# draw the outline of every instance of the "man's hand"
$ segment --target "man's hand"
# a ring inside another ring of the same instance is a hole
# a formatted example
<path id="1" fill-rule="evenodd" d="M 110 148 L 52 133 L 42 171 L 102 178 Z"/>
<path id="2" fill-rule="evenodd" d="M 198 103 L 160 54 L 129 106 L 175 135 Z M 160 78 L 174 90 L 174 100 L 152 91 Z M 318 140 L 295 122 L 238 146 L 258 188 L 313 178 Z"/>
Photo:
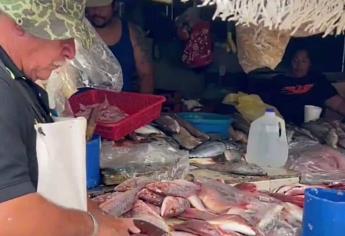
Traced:
<path id="1" fill-rule="evenodd" d="M 114 235 L 123 236 L 129 236 L 129 233 L 140 233 L 140 231 L 135 225 L 133 221 L 134 220 L 122 218 L 116 218 L 105 214 L 102 210 L 98 208 L 97 204 L 92 202 L 93 201 L 89 201 L 88 204 L 88 209 L 90 213 L 94 216 L 99 224 L 99 236 L 116 236 Z"/>

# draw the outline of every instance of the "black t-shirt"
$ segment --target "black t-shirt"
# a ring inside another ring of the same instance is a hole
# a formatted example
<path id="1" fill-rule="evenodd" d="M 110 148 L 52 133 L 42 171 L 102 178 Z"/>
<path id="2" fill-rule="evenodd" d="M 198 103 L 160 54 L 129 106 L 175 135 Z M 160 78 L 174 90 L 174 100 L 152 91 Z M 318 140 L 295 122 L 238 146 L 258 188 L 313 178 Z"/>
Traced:
<path id="1" fill-rule="evenodd" d="M 38 169 L 36 151 L 36 133 L 34 129 L 35 122 L 52 122 L 47 105 L 47 94 L 41 88 L 25 78 L 22 72 L 17 69 L 6 54 L 0 47 L 0 99 L 1 103 L 0 108 L 0 203 L 12 199 L 25 195 L 29 193 L 36 192 L 38 176 Z"/>
<path id="2" fill-rule="evenodd" d="M 301 78 L 296 78 L 283 75 L 279 75 L 273 78 L 273 89 L 272 104 L 276 106 L 286 121 L 295 123 L 299 124 L 303 123 L 304 119 L 304 105 L 313 105 L 321 107 L 325 106 L 325 101 L 334 96 L 337 95 L 337 91 L 326 78 L 322 74 L 316 73 L 311 73 L 305 77 Z"/>

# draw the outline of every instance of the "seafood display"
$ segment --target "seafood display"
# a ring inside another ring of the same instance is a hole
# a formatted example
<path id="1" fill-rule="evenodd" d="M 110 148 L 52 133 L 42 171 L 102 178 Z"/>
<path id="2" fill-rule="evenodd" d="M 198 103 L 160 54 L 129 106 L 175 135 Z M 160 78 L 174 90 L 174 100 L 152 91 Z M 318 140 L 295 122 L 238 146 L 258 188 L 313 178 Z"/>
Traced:
<path id="1" fill-rule="evenodd" d="M 298 204 L 280 199 L 280 195 L 289 197 L 299 193 L 302 188 L 285 189 L 279 189 L 276 193 L 272 194 L 257 191 L 253 184 L 242 184 L 234 187 L 214 180 L 199 180 L 192 182 L 184 180 L 164 181 L 158 182 L 150 181 L 146 178 L 129 179 L 115 188 L 123 192 L 116 191 L 103 197 L 99 196 L 94 199 L 99 205 L 102 210 L 111 215 L 119 217 L 133 218 L 135 223 L 141 230 L 141 234 L 148 235 L 214 235 L 225 236 L 234 235 L 263 236 L 267 235 L 278 236 L 295 236 L 301 226 L 302 216 L 302 208 Z M 102 198 L 103 202 L 98 201 Z"/>
<path id="2" fill-rule="evenodd" d="M 300 183 L 280 187 L 272 191 L 260 191 L 254 183 L 240 183 L 232 186 L 225 183 L 231 183 L 224 178 L 205 179 L 189 171 L 189 165 L 196 169 L 206 169 L 223 174 L 246 181 L 251 178 L 258 178 L 267 180 L 271 177 L 266 170 L 254 164 L 247 163 L 245 159 L 246 146 L 250 124 L 238 115 L 234 116 L 235 121 L 230 129 L 229 141 L 203 133 L 175 114 L 165 114 L 152 124 L 141 128 L 125 140 L 115 143 L 110 143 L 103 150 L 101 165 L 109 175 L 122 176 L 116 181 L 112 181 L 111 184 L 119 184 L 109 192 L 97 196 L 93 199 L 105 213 L 118 217 L 131 218 L 141 231 L 138 235 L 169 236 L 296 236 L 300 235 L 303 216 L 304 193 L 307 188 L 317 188 L 345 190 L 345 154 L 342 150 L 345 146 L 345 124 L 339 121 L 326 122 L 321 120 L 309 122 L 300 127 L 287 124 L 286 128 L 289 142 L 289 157 L 285 167 L 300 177 Z M 109 155 L 104 156 L 106 150 Z"/>

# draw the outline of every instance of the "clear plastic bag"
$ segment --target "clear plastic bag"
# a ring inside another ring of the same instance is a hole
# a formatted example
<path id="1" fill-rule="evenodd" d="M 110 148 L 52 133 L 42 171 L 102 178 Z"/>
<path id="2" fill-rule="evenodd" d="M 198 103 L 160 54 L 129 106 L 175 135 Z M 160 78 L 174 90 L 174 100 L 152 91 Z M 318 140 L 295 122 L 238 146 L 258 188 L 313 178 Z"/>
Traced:
<path id="1" fill-rule="evenodd" d="M 103 142 L 102 147 L 101 164 L 101 168 L 111 170 L 114 176 L 116 174 L 118 179 L 125 179 L 143 176 L 150 177 L 156 180 L 170 180 L 183 178 L 188 174 L 189 168 L 189 158 L 187 152 L 175 149 L 165 142 L 156 141 L 158 142 L 146 143 L 140 143 L 138 144 L 129 142 L 124 143 L 120 146 L 116 146 L 113 142 Z"/>
<path id="2" fill-rule="evenodd" d="M 121 91 L 123 84 L 122 72 L 121 67 L 118 61 L 98 34 L 96 32 L 96 38 L 91 48 L 87 50 L 82 47 L 80 42 L 76 41 L 76 55 L 74 59 L 69 61 L 56 71 L 54 71 L 48 81 L 46 88 L 50 98 L 49 102 L 50 108 L 55 110 L 60 115 L 64 112 L 68 98 L 76 92 L 78 88 L 85 87 L 107 89 L 115 91 Z M 87 22 L 91 30 L 94 31 L 94 28 Z"/>
<path id="3" fill-rule="evenodd" d="M 96 39 L 91 48 L 87 50 L 83 48 L 79 42 L 76 43 L 77 49 L 77 54 L 75 58 L 71 62 L 72 65 L 80 71 L 81 77 L 80 79 L 85 87 L 101 88 L 106 89 L 111 89 L 119 92 L 122 88 L 123 84 L 121 67 L 118 61 L 108 47 L 96 32 Z M 88 26 L 93 30 L 94 30 L 90 23 L 88 21 Z"/>

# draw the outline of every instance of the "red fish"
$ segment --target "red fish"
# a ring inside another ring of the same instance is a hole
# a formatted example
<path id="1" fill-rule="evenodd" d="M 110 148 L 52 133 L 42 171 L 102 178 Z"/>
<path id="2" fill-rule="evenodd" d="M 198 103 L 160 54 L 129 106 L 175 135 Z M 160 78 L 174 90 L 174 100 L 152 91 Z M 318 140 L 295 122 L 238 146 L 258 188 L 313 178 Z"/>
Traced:
<path id="1" fill-rule="evenodd" d="M 149 190 L 145 188 L 138 193 L 138 197 L 146 202 L 153 204 L 157 206 L 161 206 L 162 203 L 164 199 L 164 196 L 160 195 Z"/>
<path id="2" fill-rule="evenodd" d="M 184 212 L 184 211 L 190 207 L 190 205 L 189 201 L 183 198 L 167 196 L 164 200 L 162 204 L 161 211 L 161 216 L 166 217 L 174 217 L 178 216 Z"/>
<path id="3" fill-rule="evenodd" d="M 191 182 L 184 180 L 177 180 L 173 181 L 159 182 L 152 183 L 147 185 L 146 188 L 156 193 L 161 194 L 167 196 L 172 196 L 186 198 L 196 194 L 199 190 L 201 188 L 197 185 Z"/>

